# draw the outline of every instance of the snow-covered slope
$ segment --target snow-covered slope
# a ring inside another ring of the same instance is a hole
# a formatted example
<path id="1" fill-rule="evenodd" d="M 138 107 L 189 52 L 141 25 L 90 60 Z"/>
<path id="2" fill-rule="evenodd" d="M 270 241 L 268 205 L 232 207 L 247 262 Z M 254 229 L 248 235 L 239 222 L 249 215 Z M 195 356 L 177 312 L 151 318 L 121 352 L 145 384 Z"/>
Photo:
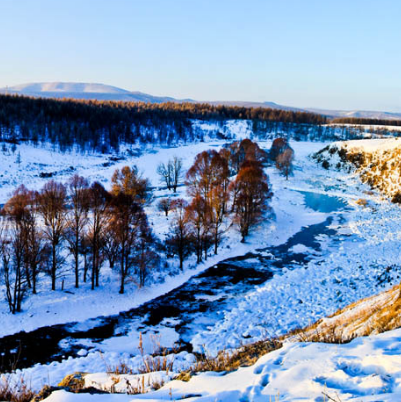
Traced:
<path id="1" fill-rule="evenodd" d="M 400 313 L 401 305 L 401 286 L 397 285 L 389 290 L 359 301 L 348 306 L 340 310 L 331 316 L 320 320 L 315 324 L 309 328 L 301 332 L 298 339 L 307 340 L 317 340 L 335 342 L 345 342 L 356 337 L 365 336 L 372 334 L 376 334 L 396 328 L 401 327 L 401 317 Z"/>
<path id="2" fill-rule="evenodd" d="M 24 95 L 36 97 L 61 98 L 86 99 L 125 101 L 158 103 L 167 102 L 192 102 L 192 99 L 176 99 L 171 97 L 155 96 L 137 91 L 132 92 L 118 87 L 97 83 L 52 82 L 45 82 L 41 83 L 30 83 L 2 88 L 0 88 L 0 93 Z"/>
<path id="3" fill-rule="evenodd" d="M 305 401 L 314 401 L 321 402 L 330 400 L 338 402 L 352 401 L 359 402 L 392 402 L 401 400 L 401 343 L 401 329 L 378 335 L 356 339 L 348 344 L 296 343 L 287 343 L 281 348 L 264 356 L 253 366 L 239 369 L 228 374 L 211 372 L 203 373 L 192 377 L 189 382 L 177 381 L 167 382 L 160 390 L 141 395 L 131 395 L 119 394 L 107 395 L 73 394 L 63 390 L 54 392 L 45 402 L 107 402 L 163 401 L 180 400 L 206 402 L 224 402 L 247 401 L 257 402 L 276 401 L 284 402 Z M 112 377 L 99 373 L 91 376 L 91 381 L 109 383 Z M 155 373 L 153 377 L 157 378 L 161 374 Z M 136 384 L 131 375 L 132 384 Z"/>
<path id="4" fill-rule="evenodd" d="M 353 401 L 365 402 L 372 401 L 395 401 L 401 399 L 401 329 L 395 329 L 400 327 L 400 285 L 387 291 L 351 304 L 331 317 L 320 320 L 314 325 L 298 334 L 285 337 L 283 347 L 263 356 L 253 365 L 227 374 L 210 371 L 192 376 L 189 382 L 174 380 L 178 375 L 171 371 L 146 374 L 146 384 L 142 390 L 148 394 L 132 397 L 125 395 L 110 395 L 110 400 L 131 402 L 145 400 L 155 401 L 188 399 L 194 401 L 210 402 L 215 401 L 299 401 L 303 400 L 318 401 L 332 400 L 336 402 Z M 125 394 L 136 384 L 141 384 L 143 374 L 109 374 L 100 372 L 84 376 L 84 386 L 110 390 L 115 382 L 115 392 Z M 86 397 L 71 394 L 61 389 L 45 400 L 51 402 L 92 402 L 98 396 Z M 153 383 L 160 384 L 161 377 L 165 386 L 155 392 L 152 388 Z M 340 344 L 355 337 L 349 344 Z M 327 343 L 318 343 L 319 339 Z"/>
<path id="5" fill-rule="evenodd" d="M 361 178 L 363 182 L 365 182 L 373 188 L 379 190 L 384 194 L 391 197 L 398 195 L 401 191 L 401 138 L 386 138 L 384 139 L 378 139 L 347 141 L 333 143 L 317 153 L 314 157 L 320 163 L 327 169 L 332 168 L 342 169 L 346 167 L 349 171 L 354 168 Z"/>
<path id="6" fill-rule="evenodd" d="M 14 92 L 28 93 L 35 92 L 33 93 L 44 92 L 42 93 L 51 92 L 72 92 L 76 93 L 80 92 L 87 93 L 109 93 L 122 94 L 129 93 L 129 91 L 123 89 L 108 85 L 96 83 L 85 83 L 63 82 L 46 82 L 42 83 L 34 83 L 22 84 L 14 86 L 8 88 L 8 90 Z"/>

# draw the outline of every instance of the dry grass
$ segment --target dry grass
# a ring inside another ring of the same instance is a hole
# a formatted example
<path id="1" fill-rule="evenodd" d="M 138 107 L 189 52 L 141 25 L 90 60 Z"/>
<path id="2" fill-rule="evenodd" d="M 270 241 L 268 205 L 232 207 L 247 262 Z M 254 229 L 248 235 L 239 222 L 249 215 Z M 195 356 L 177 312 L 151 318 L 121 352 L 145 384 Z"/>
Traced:
<path id="1" fill-rule="evenodd" d="M 7 375 L 0 376 L 0 400 L 10 402 L 30 402 L 36 395 L 36 393 L 32 391 L 29 385 L 25 381 L 22 376 L 17 382 L 11 381 L 11 377 Z"/>
<path id="2" fill-rule="evenodd" d="M 127 363 L 121 360 L 116 366 L 110 366 L 106 364 L 108 374 L 132 374 L 136 373 L 143 374 L 165 371 L 167 375 L 173 370 L 174 360 L 172 354 L 178 353 L 181 349 L 177 348 L 171 350 L 166 348 L 161 347 L 160 338 L 151 335 L 151 341 L 153 345 L 153 353 L 150 355 L 145 354 L 143 346 L 143 338 L 141 332 L 139 335 L 139 343 L 138 348 L 142 357 L 142 365 L 135 370 Z"/>
<path id="3" fill-rule="evenodd" d="M 116 393 L 116 385 L 122 381 L 122 375 L 129 375 L 142 374 L 142 376 L 138 377 L 135 384 L 124 378 L 126 388 L 128 394 L 140 394 L 148 392 L 149 389 L 156 390 L 160 388 L 164 385 L 163 381 L 149 375 L 146 381 L 144 374 L 149 374 L 159 372 L 165 372 L 167 376 L 173 369 L 174 361 L 173 354 L 179 352 L 180 348 L 172 349 L 172 350 L 161 347 L 160 337 L 151 336 L 151 342 L 153 345 L 153 352 L 151 355 L 145 354 L 142 335 L 140 332 L 138 349 L 142 357 L 142 364 L 138 367 L 134 368 L 124 361 L 120 361 L 116 366 L 111 366 L 106 363 L 106 370 L 112 380 L 113 384 L 111 387 L 102 390 L 112 393 Z"/>
<path id="4" fill-rule="evenodd" d="M 361 198 L 357 200 L 356 203 L 356 204 L 361 206 L 366 207 L 368 203 L 366 199 L 363 199 Z"/>
<path id="5" fill-rule="evenodd" d="M 125 379 L 125 384 L 126 390 L 124 393 L 131 395 L 141 394 L 146 393 L 145 379 L 146 378 L 142 377 L 141 378 L 137 378 L 136 384 L 131 383 L 129 380 Z M 121 382 L 121 377 L 113 376 L 111 378 L 113 382 L 113 386 L 112 384 L 110 388 L 105 389 L 103 389 L 109 393 L 114 393 L 112 394 L 118 393 L 115 386 Z"/>
<path id="6" fill-rule="evenodd" d="M 230 372 L 236 370 L 241 367 L 248 367 L 252 365 L 262 356 L 282 347 L 282 344 L 276 340 L 267 340 L 265 341 L 260 341 L 243 346 L 230 352 L 224 350 L 219 352 L 217 356 L 211 356 L 206 352 L 197 355 L 197 360 L 193 366 L 188 370 L 181 372 L 176 379 L 184 381 L 188 381 L 195 373 L 211 371 L 220 372 Z"/>
<path id="7" fill-rule="evenodd" d="M 78 393 L 83 389 L 85 385 L 85 381 L 84 378 L 86 373 L 78 372 L 74 373 L 66 376 L 58 385 L 60 387 L 68 389 L 71 392 Z"/>
<path id="8" fill-rule="evenodd" d="M 165 371 L 167 375 L 173 370 L 174 360 L 173 358 L 168 358 L 168 354 L 177 353 L 179 349 L 175 349 L 171 351 L 165 348 L 161 347 L 160 339 L 154 336 L 150 337 L 153 344 L 153 355 L 145 355 L 143 347 L 143 342 L 142 335 L 140 332 L 139 343 L 139 348 L 142 358 L 142 367 L 139 368 L 139 372 L 143 374 L 148 373 L 156 372 Z"/>

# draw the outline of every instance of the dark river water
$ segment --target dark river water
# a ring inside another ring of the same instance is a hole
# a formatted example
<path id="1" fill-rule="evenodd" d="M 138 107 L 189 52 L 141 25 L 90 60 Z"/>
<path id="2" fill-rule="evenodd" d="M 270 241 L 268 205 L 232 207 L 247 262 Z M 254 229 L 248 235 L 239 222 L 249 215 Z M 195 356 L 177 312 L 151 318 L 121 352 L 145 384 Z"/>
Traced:
<path id="1" fill-rule="evenodd" d="M 330 214 L 324 222 L 303 228 L 282 245 L 256 250 L 243 256 L 227 259 L 191 278 L 181 286 L 134 309 L 115 315 L 87 321 L 87 325 L 73 323 L 43 327 L 28 333 L 23 332 L 0 338 L 0 371 L 7 371 L 14 367 L 25 368 L 38 363 L 48 363 L 55 360 L 60 361 L 69 356 L 77 356 L 77 351 L 81 349 L 80 341 L 89 339 L 93 342 L 100 342 L 115 336 L 121 336 L 135 329 L 145 334 L 148 327 L 158 325 L 164 320 L 170 318 L 173 326 L 180 336 L 180 342 L 184 350 L 192 351 L 190 341 L 193 333 L 214 324 L 220 320 L 225 311 L 230 308 L 233 298 L 241 297 L 256 287 L 266 282 L 274 275 L 279 275 L 282 268 L 296 269 L 308 262 L 311 256 L 306 253 L 295 253 L 289 250 L 295 245 L 301 244 L 318 252 L 321 250 L 317 237 L 323 235 L 331 236 L 335 242 L 336 231 L 330 227 L 333 220 L 333 213 L 346 209 L 347 204 L 340 198 L 312 192 L 303 191 L 306 205 L 313 210 Z M 59 345 L 62 340 L 69 347 Z"/>

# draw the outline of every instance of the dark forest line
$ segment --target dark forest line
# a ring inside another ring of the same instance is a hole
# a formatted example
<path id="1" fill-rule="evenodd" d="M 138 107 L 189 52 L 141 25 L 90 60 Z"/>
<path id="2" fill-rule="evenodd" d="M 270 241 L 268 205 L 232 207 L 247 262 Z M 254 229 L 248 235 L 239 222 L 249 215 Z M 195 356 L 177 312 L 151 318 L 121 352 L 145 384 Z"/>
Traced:
<path id="1" fill-rule="evenodd" d="M 66 99 L 37 98 L 14 95 L 0 95 L 0 141 L 13 143 L 28 142 L 34 145 L 50 144 L 64 151 L 76 149 L 82 152 L 99 152 L 104 153 L 119 152 L 121 145 L 142 144 L 150 144 L 167 146 L 204 140 L 206 134 L 215 138 L 229 140 L 235 139 L 222 132 L 224 124 L 229 120 L 245 120 L 251 122 L 252 135 L 261 140 L 284 136 L 297 140 L 321 141 L 326 140 L 343 140 L 363 138 L 363 132 L 359 128 L 331 126 L 327 123 L 349 124 L 390 125 L 401 125 L 400 121 L 349 118 L 329 120 L 326 116 L 312 113 L 263 108 L 251 108 L 235 106 L 215 105 L 204 103 L 180 103 L 170 102 L 158 104 L 146 103 Z M 195 121 L 217 123 L 218 128 L 212 133 L 207 133 L 196 125 Z"/>
<path id="2" fill-rule="evenodd" d="M 361 118 L 357 118 L 353 117 L 351 118 L 336 118 L 331 121 L 331 123 L 338 124 L 344 124 L 365 125 L 371 125 L 373 126 L 378 125 L 397 126 L 401 126 L 401 120 L 389 120 L 383 119 Z"/>
<path id="3" fill-rule="evenodd" d="M 106 153 L 112 150 L 117 150 L 121 144 L 148 143 L 168 144 L 201 140 L 203 134 L 193 128 L 193 120 L 221 122 L 231 119 L 250 120 L 256 124 L 269 123 L 277 130 L 299 126 L 316 126 L 326 123 L 326 118 L 318 114 L 262 108 L 252 108 L 194 103 L 176 103 L 170 102 L 161 104 L 84 100 L 36 98 L 12 95 L 0 95 L 0 139 L 7 142 L 28 141 L 35 143 L 47 142 L 59 146 L 62 151 L 77 145 L 82 150 L 100 151 Z"/>

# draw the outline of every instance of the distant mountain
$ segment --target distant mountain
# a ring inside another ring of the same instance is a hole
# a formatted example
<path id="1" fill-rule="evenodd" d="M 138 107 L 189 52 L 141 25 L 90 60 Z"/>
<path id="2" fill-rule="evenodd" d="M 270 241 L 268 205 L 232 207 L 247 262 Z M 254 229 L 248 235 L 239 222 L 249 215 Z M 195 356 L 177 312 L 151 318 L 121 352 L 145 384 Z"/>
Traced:
<path id="1" fill-rule="evenodd" d="M 192 99 L 178 99 L 171 97 L 167 97 L 155 96 L 136 91 L 130 91 L 113 86 L 96 83 L 44 82 L 46 83 L 31 83 L 18 85 L 4 88 L 0 88 L 0 93 L 17 94 L 37 97 L 60 98 L 87 99 L 123 101 L 143 102 L 150 103 L 177 102 L 199 102 Z M 322 109 L 316 108 L 299 108 L 277 104 L 273 102 L 226 101 L 204 101 L 207 103 L 218 105 L 271 108 L 273 109 L 309 112 L 325 115 L 331 117 L 354 117 L 395 120 L 401 120 L 401 113 L 396 113 L 377 111 L 362 111 L 358 110 L 352 111 Z"/>
<path id="2" fill-rule="evenodd" d="M 338 117 L 361 118 L 375 119 L 392 120 L 401 120 L 401 113 L 392 112 L 374 111 L 370 111 L 356 110 L 352 111 L 340 110 L 330 110 L 315 108 L 305 108 L 305 110 L 315 113 L 329 116 Z"/>
<path id="3" fill-rule="evenodd" d="M 152 103 L 175 102 L 194 102 L 194 100 L 188 99 L 177 99 L 170 97 L 160 97 L 151 95 L 136 91 L 132 92 L 127 90 L 112 86 L 96 83 L 78 83 L 58 82 L 46 83 L 31 83 L 18 85 L 4 88 L 0 88 L 0 93 L 16 94 L 36 97 L 57 98 L 89 99 L 102 100 L 127 101 Z"/>
<path id="4" fill-rule="evenodd" d="M 210 102 L 206 102 L 215 105 L 238 106 L 243 107 L 266 108 L 290 111 L 307 111 L 304 109 L 281 105 L 274 102 L 261 102 L 241 101 L 212 101 Z"/>
<path id="5" fill-rule="evenodd" d="M 102 84 L 94 83 L 80 83 L 58 82 L 53 82 L 49 83 L 48 82 L 44 83 L 34 83 L 22 84 L 7 88 L 10 92 L 31 93 L 49 93 L 47 92 L 56 93 L 90 93 L 99 94 L 103 93 L 114 94 L 125 94 L 129 93 L 129 91 L 119 88 L 112 86 Z"/>

